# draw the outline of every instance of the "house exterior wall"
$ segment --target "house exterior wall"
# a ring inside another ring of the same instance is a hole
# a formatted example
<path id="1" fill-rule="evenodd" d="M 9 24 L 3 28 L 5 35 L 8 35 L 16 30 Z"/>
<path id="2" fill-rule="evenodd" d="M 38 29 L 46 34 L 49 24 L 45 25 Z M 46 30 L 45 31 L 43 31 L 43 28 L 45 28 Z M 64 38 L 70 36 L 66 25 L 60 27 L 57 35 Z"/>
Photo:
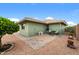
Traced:
<path id="1" fill-rule="evenodd" d="M 42 24 L 34 23 L 28 23 L 28 36 L 32 36 L 37 34 L 39 32 L 45 32 L 46 28 L 46 26 Z"/>
<path id="2" fill-rule="evenodd" d="M 30 22 L 24 24 L 25 28 L 26 29 L 21 29 L 21 25 L 19 25 L 20 29 L 20 33 L 25 36 L 31 36 L 35 35 L 39 32 L 44 32 L 46 30 L 46 26 L 42 24 L 34 23 L 30 23 L 32 22 L 28 23 Z"/>
<path id="3" fill-rule="evenodd" d="M 29 22 L 27 22 L 22 25 L 26 28 L 24 29 L 21 28 L 21 24 L 19 24 L 20 30 L 20 34 L 21 34 L 28 37 L 31 36 L 38 34 L 38 32 L 45 32 L 47 27 L 46 25 L 37 23 Z M 65 25 L 61 24 L 50 24 L 49 26 L 49 30 L 54 31 L 58 31 L 58 32 L 63 34 L 64 32 Z"/>
<path id="4" fill-rule="evenodd" d="M 49 26 L 49 30 L 52 31 L 57 31 L 61 34 L 65 33 L 64 32 L 65 25 L 61 24 L 50 24 Z"/>
<path id="5" fill-rule="evenodd" d="M 26 28 L 24 29 L 21 28 L 21 24 L 19 25 L 20 29 L 21 30 L 19 30 L 21 35 L 26 36 L 28 36 L 28 25 L 27 24 L 23 24 L 23 26 Z"/>

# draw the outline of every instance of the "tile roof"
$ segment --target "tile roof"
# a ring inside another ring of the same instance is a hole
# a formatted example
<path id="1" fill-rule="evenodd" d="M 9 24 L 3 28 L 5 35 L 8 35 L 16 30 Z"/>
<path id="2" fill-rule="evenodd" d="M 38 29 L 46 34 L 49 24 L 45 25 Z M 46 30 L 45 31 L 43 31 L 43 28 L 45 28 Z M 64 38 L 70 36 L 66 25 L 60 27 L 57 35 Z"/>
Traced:
<path id="1" fill-rule="evenodd" d="M 62 23 L 66 24 L 65 20 L 55 20 L 57 19 L 52 20 L 48 19 L 49 20 L 45 20 L 44 23 L 48 24 L 55 23 Z"/>
<path id="2" fill-rule="evenodd" d="M 66 24 L 65 20 L 59 20 L 53 19 L 49 19 L 42 21 L 29 17 L 25 17 L 25 18 L 18 22 L 19 23 L 25 22 L 29 21 L 34 22 L 46 24 L 58 23 L 62 23 L 66 25 Z"/>

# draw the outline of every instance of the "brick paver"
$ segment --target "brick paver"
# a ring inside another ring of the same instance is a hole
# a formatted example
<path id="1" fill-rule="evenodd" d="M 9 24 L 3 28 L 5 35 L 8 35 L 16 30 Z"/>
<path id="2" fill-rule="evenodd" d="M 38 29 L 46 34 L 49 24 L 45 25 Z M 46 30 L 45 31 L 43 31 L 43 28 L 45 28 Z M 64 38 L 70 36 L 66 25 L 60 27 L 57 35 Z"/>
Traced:
<path id="1" fill-rule="evenodd" d="M 74 40 L 75 44 L 76 45 L 77 49 L 74 50 L 74 49 L 70 49 L 70 48 L 66 47 L 66 44 L 67 44 L 67 36 L 63 35 L 62 36 L 56 36 L 56 38 L 48 43 L 42 47 L 38 49 L 34 49 L 30 47 L 30 45 L 28 44 L 28 41 L 24 39 L 23 40 L 17 37 L 18 35 L 17 36 L 16 35 L 8 35 L 7 33 L 2 39 L 3 44 L 7 42 L 14 42 L 15 43 L 15 47 L 12 50 L 8 51 L 8 52 L 4 53 L 4 55 L 69 55 L 69 54 L 79 54 L 79 41 L 76 40 Z M 46 38 L 46 41 L 47 41 L 47 39 L 49 40 L 49 39 L 52 39 L 53 36 L 49 36 L 50 35 L 46 36 L 47 38 Z M 38 40 L 43 40 L 42 38 L 43 36 L 40 37 L 38 36 L 32 38 L 38 38 L 38 37 L 41 38 L 41 39 Z M 44 36 L 45 37 L 45 36 Z M 51 37 L 51 38 L 50 38 Z M 45 40 L 45 39 L 44 40 Z"/>
<path id="2" fill-rule="evenodd" d="M 57 37 L 55 35 L 53 36 L 45 34 L 43 35 L 37 35 L 32 37 L 28 37 L 28 38 L 19 34 L 20 33 L 15 33 L 14 35 L 18 38 L 25 41 L 26 42 L 27 41 L 30 47 L 32 47 L 34 49 L 38 49 L 44 46 L 48 43 L 55 39 Z"/>

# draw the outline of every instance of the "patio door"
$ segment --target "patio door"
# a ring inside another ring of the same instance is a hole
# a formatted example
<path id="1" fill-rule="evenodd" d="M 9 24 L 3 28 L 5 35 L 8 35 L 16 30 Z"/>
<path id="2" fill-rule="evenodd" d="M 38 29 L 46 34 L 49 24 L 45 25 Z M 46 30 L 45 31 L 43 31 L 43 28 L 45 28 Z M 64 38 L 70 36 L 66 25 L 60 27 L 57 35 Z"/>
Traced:
<path id="1" fill-rule="evenodd" d="M 49 25 L 46 26 L 46 31 L 49 31 Z"/>

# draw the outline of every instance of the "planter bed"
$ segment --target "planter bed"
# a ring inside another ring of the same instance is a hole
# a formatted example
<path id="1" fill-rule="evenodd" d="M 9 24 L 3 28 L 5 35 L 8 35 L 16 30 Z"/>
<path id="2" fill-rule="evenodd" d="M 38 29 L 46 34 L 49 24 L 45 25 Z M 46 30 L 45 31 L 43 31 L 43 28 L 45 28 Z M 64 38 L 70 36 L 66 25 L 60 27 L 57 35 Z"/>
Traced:
<path id="1" fill-rule="evenodd" d="M 0 53 L 5 52 L 10 50 L 14 47 L 14 43 L 9 43 L 5 44 L 1 47 L 3 48 L 0 48 Z"/>

